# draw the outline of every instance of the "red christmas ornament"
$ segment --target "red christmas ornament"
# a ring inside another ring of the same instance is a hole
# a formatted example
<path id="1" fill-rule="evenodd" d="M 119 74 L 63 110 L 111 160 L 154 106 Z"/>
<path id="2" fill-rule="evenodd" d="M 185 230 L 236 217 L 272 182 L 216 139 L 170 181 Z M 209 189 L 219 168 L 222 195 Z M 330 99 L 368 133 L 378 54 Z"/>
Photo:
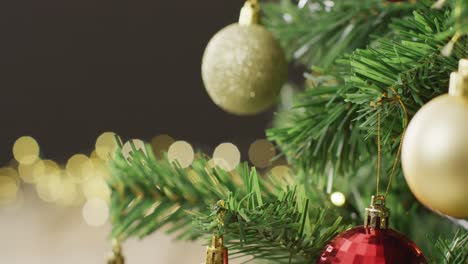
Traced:
<path id="1" fill-rule="evenodd" d="M 372 196 L 371 208 L 366 208 L 366 218 L 364 226 L 356 227 L 348 230 L 340 234 L 327 244 L 317 263 L 322 264 L 332 264 L 336 263 L 349 264 L 426 264 L 427 262 L 420 249 L 410 240 L 403 235 L 391 229 L 388 229 L 389 211 L 385 206 L 385 198 L 382 196 Z"/>

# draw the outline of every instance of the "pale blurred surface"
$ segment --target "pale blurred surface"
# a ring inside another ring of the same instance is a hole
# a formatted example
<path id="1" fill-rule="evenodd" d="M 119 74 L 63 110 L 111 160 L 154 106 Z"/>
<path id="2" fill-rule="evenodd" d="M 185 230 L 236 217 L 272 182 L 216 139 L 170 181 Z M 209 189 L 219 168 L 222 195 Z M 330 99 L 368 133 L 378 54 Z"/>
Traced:
<path id="1" fill-rule="evenodd" d="M 82 216 L 81 207 L 61 207 L 43 202 L 37 197 L 35 192 L 26 190 L 20 202 L 0 209 L 0 263 L 5 264 L 105 264 L 106 257 L 110 251 L 110 244 L 107 240 L 110 229 L 110 223 L 100 227 L 92 227 L 86 224 Z M 185 263 L 196 264 L 203 263 L 205 247 L 200 243 L 179 242 L 161 232 L 158 232 L 141 241 L 133 240 L 126 242 L 123 247 L 128 264 L 160 264 Z"/>

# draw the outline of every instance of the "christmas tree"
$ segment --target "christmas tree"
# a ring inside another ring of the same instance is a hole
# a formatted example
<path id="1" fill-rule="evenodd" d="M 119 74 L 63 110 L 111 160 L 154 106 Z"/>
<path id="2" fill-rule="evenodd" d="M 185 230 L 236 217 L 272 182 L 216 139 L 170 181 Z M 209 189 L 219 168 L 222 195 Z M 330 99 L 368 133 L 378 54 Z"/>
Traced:
<path id="1" fill-rule="evenodd" d="M 201 240 L 205 245 L 213 237 L 211 251 L 215 256 L 206 263 L 224 263 L 225 246 L 229 251 L 229 257 L 250 256 L 258 262 L 279 263 L 315 263 L 331 239 L 350 227 L 362 225 L 371 196 L 385 193 L 386 207 L 390 208 L 390 226 L 409 237 L 421 249 L 429 263 L 466 263 L 468 258 L 466 222 L 428 209 L 412 194 L 398 162 L 407 125 L 424 104 L 448 91 L 450 74 L 457 71 L 460 59 L 468 58 L 468 2 L 464 0 L 431 1 L 339 0 L 292 1 L 280 0 L 261 4 L 261 23 L 279 40 L 293 71 L 304 69 L 305 82 L 300 84 L 288 84 L 288 91 L 293 93 L 293 102 L 289 102 L 287 93 L 283 92 L 272 127 L 266 131 L 267 138 L 276 145 L 287 162 L 291 172 L 281 177 L 245 163 L 230 171 L 229 166 L 216 166 L 208 156 L 200 152 L 191 164 L 182 164 L 163 153 L 154 154 L 150 146 L 131 141 L 126 144 L 127 151 L 118 150 L 110 163 L 112 176 L 109 181 L 112 192 L 111 203 L 112 239 L 116 242 L 113 263 L 123 263 L 119 244 L 132 236 L 142 238 L 165 226 L 180 240 Z M 462 212 L 450 214 L 459 218 L 468 217 Z M 444 188 L 433 184 L 432 188 Z"/>

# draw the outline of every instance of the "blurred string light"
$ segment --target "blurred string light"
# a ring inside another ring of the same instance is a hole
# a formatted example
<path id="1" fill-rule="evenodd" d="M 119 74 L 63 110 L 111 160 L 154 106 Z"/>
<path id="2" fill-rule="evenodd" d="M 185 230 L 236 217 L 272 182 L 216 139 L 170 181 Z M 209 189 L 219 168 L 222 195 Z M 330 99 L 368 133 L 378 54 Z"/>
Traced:
<path id="1" fill-rule="evenodd" d="M 92 226 L 96 226 L 96 227 L 104 225 L 108 219 L 109 215 L 108 211 L 109 211 L 108 205 L 107 204 L 104 200 L 97 198 L 94 198 L 87 200 L 82 209 L 82 214 L 84 219 L 88 225 Z"/>
<path id="2" fill-rule="evenodd" d="M 17 173 L 14 169 L 10 168 L 6 167 L 8 168 L 4 168 L 0 169 L 0 205 L 8 205 L 16 201 L 19 190 L 19 183 Z"/>
<path id="3" fill-rule="evenodd" d="M 251 145 L 248 152 L 249 158 L 253 165 L 257 167 L 258 168 L 265 168 L 271 165 L 271 160 L 275 157 L 276 153 L 274 145 L 272 143 L 265 139 L 260 139 L 251 144 Z"/>
<path id="4" fill-rule="evenodd" d="M 282 179 L 287 179 L 291 177 L 292 173 L 290 167 L 289 167 L 285 165 L 281 165 L 273 167 L 270 172 L 274 177 Z"/>
<path id="5" fill-rule="evenodd" d="M 176 141 L 169 147 L 167 155 L 170 162 L 178 162 L 182 168 L 186 168 L 190 166 L 194 159 L 194 151 L 192 147 L 188 142 L 184 141 Z"/>
<path id="6" fill-rule="evenodd" d="M 241 156 L 239 149 L 233 144 L 231 143 L 222 143 L 216 147 L 213 153 L 213 159 L 214 165 L 218 166 L 222 168 L 227 171 L 231 171 L 233 170 L 239 165 Z"/>
<path id="7" fill-rule="evenodd" d="M 346 198 L 344 194 L 340 192 L 335 192 L 331 194 L 330 199 L 333 205 L 339 207 L 343 206 L 346 202 Z"/>
<path id="8" fill-rule="evenodd" d="M 122 146 L 122 147 L 121 151 L 125 159 L 129 162 L 131 162 L 134 150 L 133 148 L 135 148 L 136 151 L 140 151 L 141 152 L 146 156 L 147 156 L 147 153 L 145 143 L 141 140 L 137 139 L 133 139 L 128 141 Z"/>
<path id="9" fill-rule="evenodd" d="M 113 132 L 105 132 L 98 137 L 95 144 L 95 150 L 97 155 L 103 160 L 108 160 L 117 148 L 117 144 L 115 138 L 115 133 Z"/>
<path id="10" fill-rule="evenodd" d="M 164 134 L 163 135 L 159 135 L 151 139 L 151 144 L 155 157 L 160 159 L 164 157 L 163 156 L 162 153 L 166 152 L 170 149 L 168 148 L 176 141 L 171 136 Z"/>
<path id="11" fill-rule="evenodd" d="M 81 153 L 72 155 L 63 166 L 52 160 L 41 159 L 39 146 L 36 140 L 30 136 L 20 137 L 13 146 L 13 155 L 16 161 L 11 163 L 10 167 L 0 168 L 0 206 L 6 205 L 17 204 L 23 199 L 20 188 L 22 182 L 33 185 L 39 198 L 45 202 L 52 203 L 61 206 L 81 206 L 83 219 L 89 226 L 100 226 L 106 223 L 109 217 L 108 209 L 111 192 L 106 181 L 111 176 L 107 165 L 117 148 L 114 132 L 105 132 L 98 137 L 95 143 L 95 149 L 88 155 Z M 168 135 L 158 135 L 152 139 L 150 143 L 157 158 L 162 158 L 162 154 L 167 152 L 168 159 L 172 162 L 177 162 L 184 168 L 188 168 L 193 162 L 196 157 L 193 147 L 187 141 L 176 141 Z M 241 178 L 234 170 L 240 163 L 241 155 L 238 147 L 231 143 L 222 143 L 215 148 L 212 158 L 209 163 L 210 167 L 218 166 L 232 173 L 233 177 Z M 271 161 L 276 154 L 274 146 L 264 138 L 252 143 L 249 149 L 249 158 L 252 163 L 259 168 L 266 168 L 272 166 Z M 286 166 L 276 166 L 269 172 L 278 177 L 289 179 L 291 175 L 290 168 Z M 140 140 L 132 140 L 135 147 L 146 153 L 145 143 Z M 195 184 L 199 180 L 199 176 L 189 169 L 189 176 Z M 127 159 L 131 156 L 132 149 L 130 144 L 123 146 L 123 152 L 127 152 Z"/>
<path id="12" fill-rule="evenodd" d="M 16 140 L 13 146 L 13 155 L 15 159 L 18 163 L 23 164 L 29 165 L 32 164 L 38 159 L 39 155 L 39 146 L 36 140 L 33 138 L 29 136 L 23 136 Z"/>

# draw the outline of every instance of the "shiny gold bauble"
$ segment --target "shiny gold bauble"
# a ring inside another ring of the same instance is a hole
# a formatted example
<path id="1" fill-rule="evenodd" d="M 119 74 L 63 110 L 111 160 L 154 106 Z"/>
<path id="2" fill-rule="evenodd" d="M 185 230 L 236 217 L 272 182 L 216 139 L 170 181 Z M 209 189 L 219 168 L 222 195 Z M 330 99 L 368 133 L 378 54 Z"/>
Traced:
<path id="1" fill-rule="evenodd" d="M 426 206 L 443 214 L 459 218 L 468 218 L 468 98 L 460 96 L 442 95 L 427 103 L 415 116 L 409 125 L 403 144 L 402 157 L 402 162 L 405 178 L 410 188 L 419 201 Z"/>
<path id="2" fill-rule="evenodd" d="M 262 26 L 255 24 L 245 25 L 233 24 L 223 29 L 212 38 L 205 51 L 202 64 L 202 77 L 208 93 L 216 105 L 230 113 L 240 115 L 250 115 L 259 113 L 271 107 L 276 101 L 282 86 L 287 79 L 287 64 L 284 53 L 274 36 Z"/>

